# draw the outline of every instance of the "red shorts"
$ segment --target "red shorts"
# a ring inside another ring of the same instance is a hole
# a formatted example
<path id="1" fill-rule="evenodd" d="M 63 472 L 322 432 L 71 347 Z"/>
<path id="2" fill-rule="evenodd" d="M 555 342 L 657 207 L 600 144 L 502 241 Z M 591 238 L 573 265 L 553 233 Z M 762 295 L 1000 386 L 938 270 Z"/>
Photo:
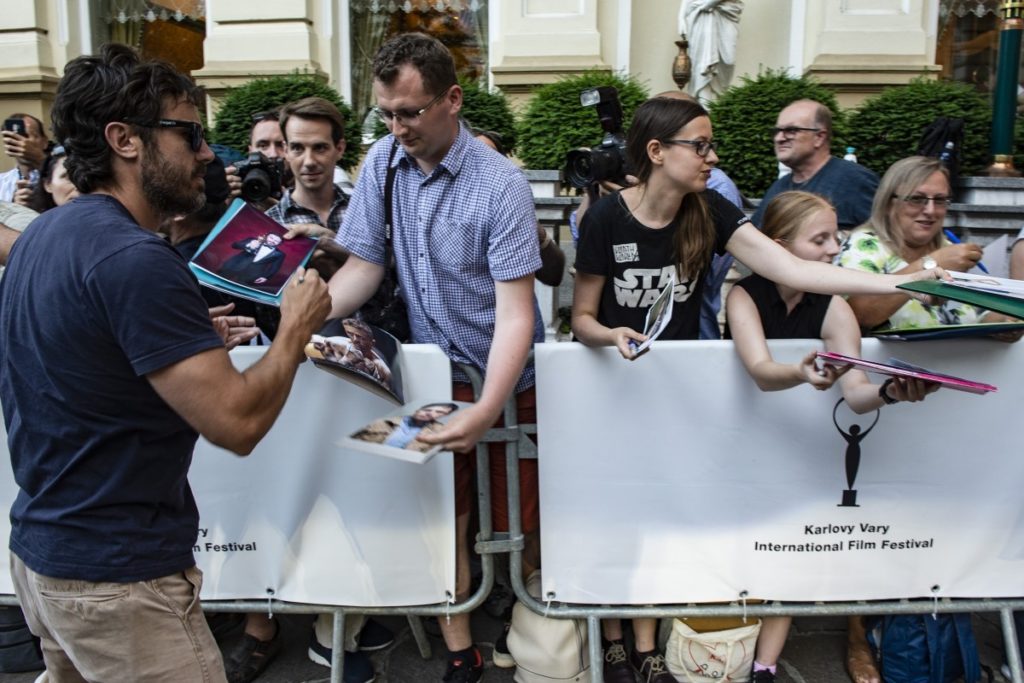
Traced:
<path id="1" fill-rule="evenodd" d="M 505 443 L 488 443 L 490 472 L 492 520 L 495 531 L 508 531 L 507 482 L 505 448 Z M 519 461 L 520 499 L 523 532 L 528 533 L 539 529 L 539 500 L 537 459 L 525 459 Z M 475 448 L 472 452 L 455 454 L 454 459 L 456 514 L 460 516 L 468 513 L 473 503 L 474 480 L 476 467 Z M 535 390 L 532 386 L 516 395 L 518 424 L 536 424 L 536 399 Z M 453 400 L 472 402 L 474 397 L 471 385 L 464 383 L 453 383 Z M 503 414 L 493 426 L 500 427 L 504 425 Z M 536 435 L 531 433 L 530 437 L 536 444 Z"/>

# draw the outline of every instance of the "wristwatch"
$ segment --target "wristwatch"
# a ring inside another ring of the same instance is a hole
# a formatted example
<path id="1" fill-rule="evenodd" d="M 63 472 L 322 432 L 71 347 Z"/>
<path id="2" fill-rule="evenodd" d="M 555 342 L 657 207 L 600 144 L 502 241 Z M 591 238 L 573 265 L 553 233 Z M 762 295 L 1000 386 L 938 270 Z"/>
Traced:
<path id="1" fill-rule="evenodd" d="M 894 379 L 890 376 L 880 386 L 878 394 L 884 404 L 891 405 L 899 402 L 899 400 L 890 396 L 887 391 L 889 387 L 894 383 Z"/>
<path id="2" fill-rule="evenodd" d="M 928 270 L 936 268 L 939 264 L 937 262 L 931 254 L 929 254 L 922 257 L 922 270 Z"/>

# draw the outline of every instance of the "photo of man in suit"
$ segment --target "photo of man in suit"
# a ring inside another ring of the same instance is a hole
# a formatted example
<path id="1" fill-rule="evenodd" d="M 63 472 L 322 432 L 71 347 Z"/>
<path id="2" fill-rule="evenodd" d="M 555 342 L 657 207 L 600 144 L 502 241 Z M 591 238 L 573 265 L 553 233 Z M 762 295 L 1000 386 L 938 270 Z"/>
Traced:
<path id="1" fill-rule="evenodd" d="M 278 272 L 285 259 L 285 255 L 278 247 L 282 241 L 282 236 L 271 233 L 238 241 L 232 244 L 232 248 L 240 250 L 239 254 L 234 255 L 225 262 L 218 274 L 222 277 L 241 284 L 264 284 Z"/>

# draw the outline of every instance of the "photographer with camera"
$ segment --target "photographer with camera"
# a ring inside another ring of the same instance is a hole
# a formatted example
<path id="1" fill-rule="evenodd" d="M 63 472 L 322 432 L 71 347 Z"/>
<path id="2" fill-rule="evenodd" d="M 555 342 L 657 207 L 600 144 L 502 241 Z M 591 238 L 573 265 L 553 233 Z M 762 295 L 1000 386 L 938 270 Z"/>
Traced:
<path id="1" fill-rule="evenodd" d="M 239 197 L 264 212 L 273 207 L 281 197 L 283 189 L 291 183 L 284 160 L 285 152 L 284 136 L 280 124 L 280 110 L 274 109 L 252 115 L 252 123 L 247 158 L 226 168 L 227 179 L 231 190 L 231 198 Z"/>
<path id="2" fill-rule="evenodd" d="M 48 151 L 49 143 L 42 121 L 35 117 L 24 113 L 15 113 L 4 121 L 2 133 L 4 148 L 7 155 L 17 160 L 16 168 L 0 176 L 0 201 L 12 201 L 17 190 L 34 186 L 38 180 L 39 172 Z"/>

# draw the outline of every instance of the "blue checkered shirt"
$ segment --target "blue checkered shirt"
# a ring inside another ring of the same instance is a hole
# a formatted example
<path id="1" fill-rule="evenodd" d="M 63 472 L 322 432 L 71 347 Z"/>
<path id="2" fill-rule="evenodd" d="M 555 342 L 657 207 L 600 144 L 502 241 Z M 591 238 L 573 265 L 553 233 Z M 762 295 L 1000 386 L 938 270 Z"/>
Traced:
<path id="1" fill-rule="evenodd" d="M 280 201 L 264 213 L 281 224 L 305 224 L 314 223 L 328 228 L 337 233 L 342 222 L 349 201 L 350 193 L 338 185 L 334 185 L 334 197 L 328 218 L 327 226 L 323 226 L 323 222 L 317 212 L 302 206 L 293 200 L 290 189 L 285 191 Z"/>
<path id="2" fill-rule="evenodd" d="M 533 199 L 529 184 L 522 172 L 502 156 L 476 140 L 462 127 L 446 156 L 429 176 L 425 176 L 414 161 L 399 147 L 392 162 L 397 166 L 393 202 L 394 233 L 393 242 L 400 286 L 408 308 L 413 342 L 437 344 L 451 360 L 485 370 L 495 328 L 496 304 L 495 281 L 510 281 L 533 273 L 541 267 Z M 394 137 L 389 135 L 371 148 L 365 161 L 337 243 L 360 258 L 382 266 L 385 254 L 383 193 L 387 162 Z M 534 299 L 534 342 L 544 340 L 539 307 Z M 516 386 L 517 392 L 533 385 L 533 367 L 527 367 Z"/>

